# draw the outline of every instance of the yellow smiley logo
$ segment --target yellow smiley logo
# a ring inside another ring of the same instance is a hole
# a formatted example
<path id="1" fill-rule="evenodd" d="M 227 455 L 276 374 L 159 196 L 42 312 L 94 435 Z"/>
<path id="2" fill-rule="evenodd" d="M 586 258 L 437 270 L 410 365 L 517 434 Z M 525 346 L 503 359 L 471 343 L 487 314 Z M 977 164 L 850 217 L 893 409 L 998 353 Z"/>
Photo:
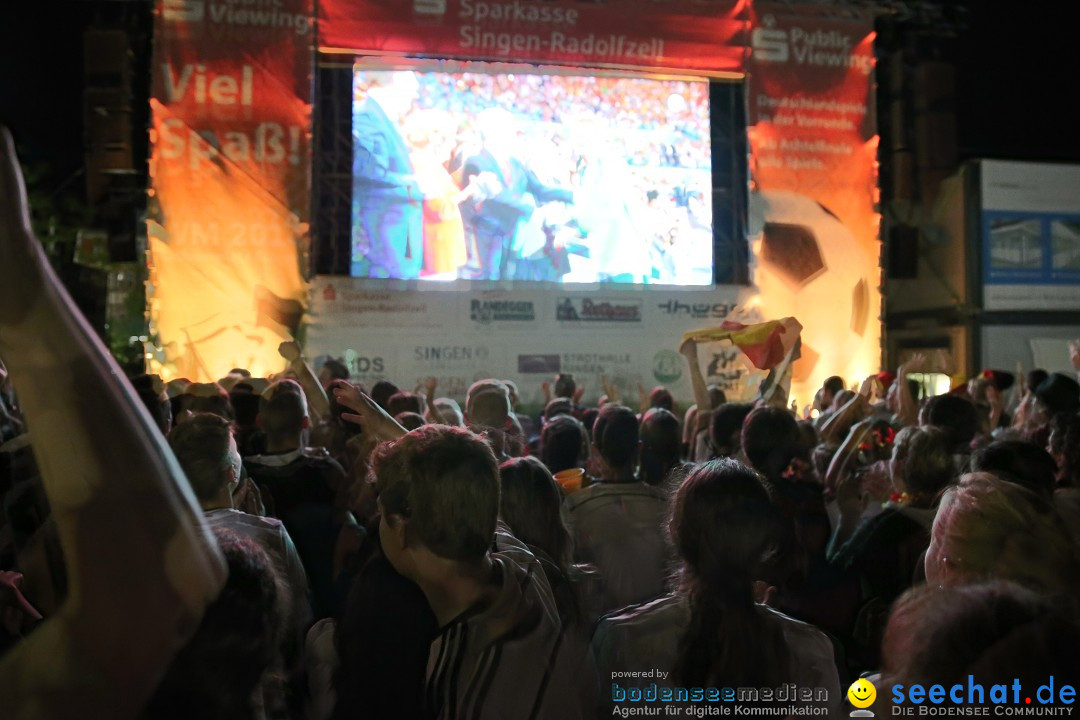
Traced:
<path id="1" fill-rule="evenodd" d="M 857 708 L 866 708 L 873 704 L 876 698 L 876 689 L 874 685 L 865 679 L 861 678 L 852 683 L 847 694 L 850 703 Z"/>

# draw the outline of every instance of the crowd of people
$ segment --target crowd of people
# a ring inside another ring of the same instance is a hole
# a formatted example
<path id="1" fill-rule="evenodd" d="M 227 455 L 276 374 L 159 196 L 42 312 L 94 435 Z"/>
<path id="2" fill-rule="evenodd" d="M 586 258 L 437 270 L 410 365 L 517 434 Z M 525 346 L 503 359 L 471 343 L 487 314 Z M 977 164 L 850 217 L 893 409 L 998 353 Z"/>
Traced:
<path id="1" fill-rule="evenodd" d="M 816 394 L 813 417 L 798 418 L 775 391 L 768 402 L 733 403 L 703 378 L 692 340 L 682 346 L 695 397 L 677 399 L 661 386 L 625 405 L 613 385 L 592 405 L 570 375 L 543 385 L 549 399 L 536 417 L 524 412 L 515 383 L 491 378 L 471 385 L 463 404 L 439 395 L 434 380 L 404 391 L 387 381 L 359 388 L 339 361 L 312 368 L 294 341 L 281 344 L 282 373 L 259 379 L 238 367 L 214 384 L 121 375 L 61 288 L 32 236 L 10 139 L 4 136 L 0 185 L 0 483 L 0 706 L 13 717 L 205 718 L 607 718 L 632 704 L 701 707 L 731 699 L 784 716 L 810 706 L 831 717 L 847 714 L 844 690 L 864 674 L 878 687 L 882 714 L 895 696 L 882 688 L 931 686 L 1020 684 L 1030 693 L 1054 676 L 1058 690 L 1080 676 L 1080 386 L 1070 374 L 988 372 L 947 394 L 923 398 L 911 377 L 926 361 L 921 356 L 867 379 L 830 377 Z M 1073 699 L 1051 689 L 1050 705 L 1070 705 Z"/>

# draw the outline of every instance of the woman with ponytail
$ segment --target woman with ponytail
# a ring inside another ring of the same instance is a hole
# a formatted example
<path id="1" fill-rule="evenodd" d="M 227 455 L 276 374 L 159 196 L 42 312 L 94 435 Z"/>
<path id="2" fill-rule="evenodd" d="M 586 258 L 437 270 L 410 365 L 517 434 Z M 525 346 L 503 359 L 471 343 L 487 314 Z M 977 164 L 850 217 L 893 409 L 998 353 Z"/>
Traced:
<path id="1" fill-rule="evenodd" d="M 793 682 L 800 688 L 825 688 L 830 712 L 840 701 L 839 683 L 830 640 L 818 630 L 757 603 L 765 559 L 775 550 L 781 533 L 781 519 L 759 475 L 734 459 L 719 459 L 698 466 L 676 492 L 668 528 L 682 563 L 675 593 L 602 619 L 592 641 L 600 678 L 618 678 L 620 673 L 655 668 L 657 686 L 680 688 L 777 688 Z M 625 687 L 647 687 L 649 681 L 629 679 Z"/>

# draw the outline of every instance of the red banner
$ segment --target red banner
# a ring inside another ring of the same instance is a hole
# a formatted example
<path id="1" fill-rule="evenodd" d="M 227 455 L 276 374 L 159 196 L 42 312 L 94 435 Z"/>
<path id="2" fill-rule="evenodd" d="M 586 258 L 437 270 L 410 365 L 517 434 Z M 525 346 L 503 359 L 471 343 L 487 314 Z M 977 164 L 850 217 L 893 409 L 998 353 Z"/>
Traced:
<path id="1" fill-rule="evenodd" d="M 744 0 L 613 0 L 609 1 L 555 0 L 540 2 L 533 0 L 322 0 L 319 5 L 319 44 L 324 49 L 340 49 L 355 53 L 608 67 L 665 68 L 723 73 L 742 73 L 744 63 L 748 2 Z"/>
<path id="2" fill-rule="evenodd" d="M 877 143 L 873 90 L 873 19 L 832 18 L 810 9 L 760 3 L 754 5 L 748 78 L 749 136 L 751 147 L 751 231 L 756 233 L 754 281 L 760 291 L 759 304 L 765 317 L 795 315 L 804 326 L 803 358 L 795 367 L 795 390 L 801 402 L 811 402 L 813 389 L 828 376 L 837 373 L 851 382 L 877 371 L 880 360 L 880 284 L 877 200 Z"/>
<path id="3" fill-rule="evenodd" d="M 300 262 L 306 247 L 310 184 L 310 118 L 313 57 L 313 0 L 283 0 L 256 4 L 234 0 L 159 0 L 156 9 L 151 141 L 150 300 L 151 326 L 161 348 L 148 364 L 167 378 L 181 376 L 202 380 L 216 379 L 237 365 L 261 374 L 281 368 L 276 345 L 294 330 L 305 294 Z"/>

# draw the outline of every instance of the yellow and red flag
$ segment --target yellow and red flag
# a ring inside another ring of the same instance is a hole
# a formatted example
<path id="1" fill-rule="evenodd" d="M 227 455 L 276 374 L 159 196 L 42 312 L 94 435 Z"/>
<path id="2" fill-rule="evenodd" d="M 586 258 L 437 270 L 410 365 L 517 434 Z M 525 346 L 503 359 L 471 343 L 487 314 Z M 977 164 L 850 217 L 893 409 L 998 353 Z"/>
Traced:
<path id="1" fill-rule="evenodd" d="M 683 341 L 710 342 L 729 340 L 742 351 L 756 368 L 764 370 L 772 369 L 781 362 L 799 338 L 802 326 L 793 316 L 781 319 L 748 325 L 731 321 L 727 321 L 716 327 L 686 332 L 683 337 Z"/>

